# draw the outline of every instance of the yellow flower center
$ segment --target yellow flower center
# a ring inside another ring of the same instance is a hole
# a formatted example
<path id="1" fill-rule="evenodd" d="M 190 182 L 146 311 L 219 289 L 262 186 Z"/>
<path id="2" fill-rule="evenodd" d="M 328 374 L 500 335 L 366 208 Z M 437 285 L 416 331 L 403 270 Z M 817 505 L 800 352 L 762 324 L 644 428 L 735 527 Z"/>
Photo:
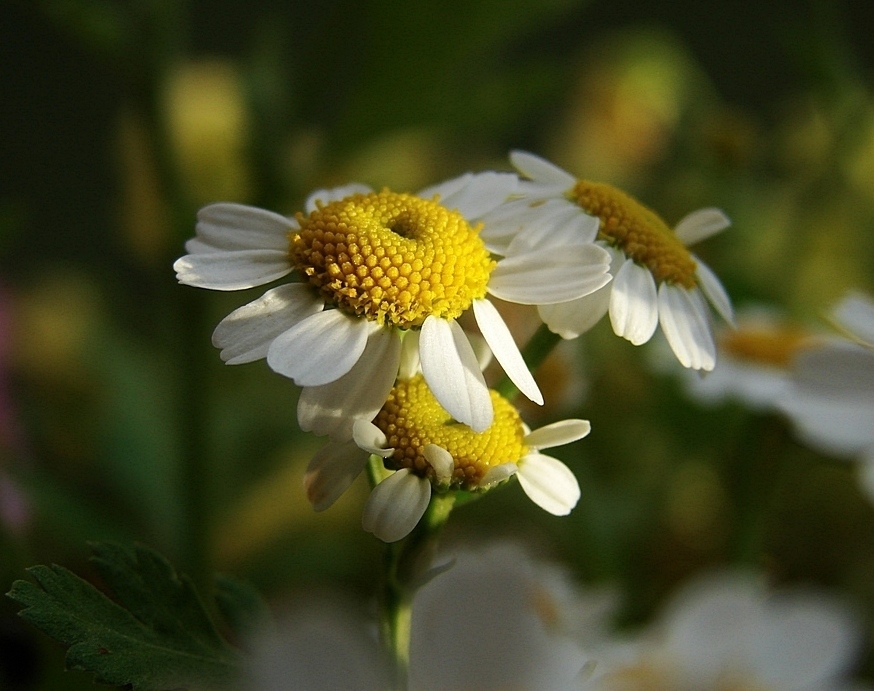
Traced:
<path id="1" fill-rule="evenodd" d="M 437 201 L 384 190 L 378 193 L 357 194 L 323 205 L 308 215 L 298 214 L 300 229 L 290 234 L 290 255 L 297 268 L 320 291 L 327 301 L 358 316 L 401 328 L 419 327 L 429 314 L 448 319 L 456 318 L 471 306 L 472 300 L 485 297 L 488 278 L 495 265 L 479 235 L 479 227 L 471 227 L 461 214 L 440 205 Z"/>
<path id="2" fill-rule="evenodd" d="M 398 469 L 409 468 L 420 475 L 435 480 L 434 471 L 423 454 L 425 445 L 434 444 L 448 451 L 455 463 L 450 486 L 469 491 L 475 490 L 483 476 L 490 468 L 509 462 L 517 462 L 528 452 L 524 442 L 524 428 L 518 412 L 509 402 L 494 391 L 490 391 L 494 412 L 494 422 L 486 431 L 477 433 L 467 426 L 454 420 L 438 403 L 420 374 L 411 379 L 398 381 L 373 423 L 387 436 L 388 446 L 396 449 L 391 459 Z"/>
<path id="3" fill-rule="evenodd" d="M 657 281 L 673 283 L 690 289 L 696 286 L 696 263 L 687 249 L 669 226 L 654 212 L 630 196 L 607 184 L 590 182 L 580 180 L 569 193 L 570 199 L 590 214 L 600 219 L 599 238 L 609 244 L 622 250 L 624 254 L 639 264 L 647 267 Z"/>
<path id="4" fill-rule="evenodd" d="M 797 352 L 810 340 L 810 335 L 798 328 L 790 327 L 772 327 L 759 326 L 740 328 L 726 332 L 719 341 L 723 351 L 739 359 L 786 369 Z"/>

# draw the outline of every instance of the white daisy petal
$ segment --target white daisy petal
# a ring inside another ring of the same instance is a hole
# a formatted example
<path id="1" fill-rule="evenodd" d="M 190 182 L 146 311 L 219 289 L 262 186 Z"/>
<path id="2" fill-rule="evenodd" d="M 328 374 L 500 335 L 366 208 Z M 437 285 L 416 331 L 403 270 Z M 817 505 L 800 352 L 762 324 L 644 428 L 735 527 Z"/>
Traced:
<path id="1" fill-rule="evenodd" d="M 608 285 L 584 297 L 562 303 L 538 305 L 538 313 L 541 319 L 551 331 L 566 339 L 576 338 L 590 329 L 608 312 L 612 285 Z"/>
<path id="2" fill-rule="evenodd" d="M 577 206 L 563 199 L 550 199 L 540 204 L 532 205 L 529 199 L 524 198 L 505 205 L 514 207 L 515 217 L 504 222 L 505 227 L 514 219 L 517 226 L 506 250 L 499 254 L 510 255 L 539 249 L 552 248 L 562 249 L 570 244 L 580 244 L 591 243 L 596 240 L 600 221 L 597 217 L 588 215 Z M 485 218 L 486 224 L 493 217 L 491 214 Z M 505 228 L 504 233 L 508 235 L 509 228 Z"/>
<path id="3" fill-rule="evenodd" d="M 655 282 L 649 270 L 628 259 L 618 271 L 613 281 L 609 305 L 609 313 L 612 327 L 616 334 L 625 338 L 635 345 L 641 345 L 651 338 L 658 324 L 658 302 Z"/>
<path id="4" fill-rule="evenodd" d="M 409 379 L 416 375 L 420 368 L 419 351 L 419 331 L 409 330 L 403 333 L 399 368 L 397 378 L 404 380 Z"/>
<path id="5" fill-rule="evenodd" d="M 577 183 L 576 178 L 560 168 L 542 158 L 530 153 L 516 150 L 510 153 L 510 161 L 516 169 L 527 177 L 539 183 L 554 185 L 563 189 L 570 189 Z"/>
<path id="6" fill-rule="evenodd" d="M 659 321 L 662 329 L 673 351 L 682 365 L 692 369 L 710 371 L 715 365 L 716 352 L 714 340 L 709 325 L 706 305 L 698 290 L 692 291 L 663 283 L 658 291 Z"/>
<path id="7" fill-rule="evenodd" d="M 705 208 L 692 212 L 678 222 L 674 229 L 676 235 L 685 245 L 689 246 L 714 235 L 729 227 L 731 223 L 730 219 L 718 208 Z"/>
<path id="8" fill-rule="evenodd" d="M 396 333 L 386 329 L 371 327 L 364 350 L 358 360 L 347 373 L 332 382 L 318 386 L 306 386 L 300 393 L 297 411 L 299 424 L 302 430 L 319 435 L 327 435 L 336 440 L 348 439 L 352 433 L 353 421 L 358 418 L 372 420 L 384 405 L 398 373 L 401 345 Z"/>
<path id="9" fill-rule="evenodd" d="M 442 182 L 438 184 L 427 187 L 419 191 L 416 196 L 421 198 L 430 200 L 437 197 L 442 201 L 458 192 L 463 188 L 470 183 L 474 176 L 472 172 L 468 172 L 453 178 Z"/>
<path id="10" fill-rule="evenodd" d="M 303 320 L 276 338 L 268 349 L 267 360 L 269 366 L 276 372 L 293 379 L 298 386 L 317 386 L 333 382 L 349 371 L 359 359 L 364 350 L 371 331 L 378 326 L 371 322 L 350 316 L 340 310 L 326 310 Z"/>
<path id="11" fill-rule="evenodd" d="M 367 194 L 373 190 L 366 185 L 355 183 L 333 188 L 320 189 L 315 191 L 308 196 L 305 205 L 306 214 L 309 214 L 318 209 L 316 201 L 324 205 L 332 202 L 341 200 L 358 193 L 363 194 Z"/>
<path id="12" fill-rule="evenodd" d="M 173 266 L 178 281 L 183 284 L 212 290 L 229 291 L 245 289 L 265 284 L 289 274 L 293 269 L 286 251 L 267 249 L 253 249 L 225 252 L 221 251 L 199 254 L 189 254 L 177 259 Z"/>
<path id="13" fill-rule="evenodd" d="M 364 508 L 362 519 L 362 526 L 365 531 L 370 532 L 385 542 L 395 542 L 405 537 L 415 528 L 428 506 L 431 495 L 431 486 L 427 480 L 414 474 L 408 469 L 404 468 L 396 472 L 378 484 L 373 490 Z"/>
<path id="14" fill-rule="evenodd" d="M 518 178 L 513 174 L 488 171 L 472 175 L 462 186 L 452 190 L 446 183 L 429 188 L 418 195 L 423 198 L 430 199 L 436 194 L 440 195 L 440 204 L 449 209 L 455 209 L 469 221 L 476 219 L 495 208 L 509 198 L 516 190 Z"/>
<path id="15" fill-rule="evenodd" d="M 451 454 L 446 450 L 435 444 L 426 444 L 423 450 L 423 454 L 425 458 L 435 471 L 438 481 L 443 482 L 448 482 L 452 475 L 454 468 L 454 460 Z"/>
<path id="16" fill-rule="evenodd" d="M 393 454 L 394 448 L 386 448 L 387 439 L 383 431 L 381 430 L 368 420 L 359 418 L 353 423 L 353 439 L 359 448 L 371 454 L 379 456 L 383 458 L 387 458 Z"/>
<path id="17" fill-rule="evenodd" d="M 307 284 L 290 283 L 269 290 L 258 299 L 235 310 L 219 323 L 213 333 L 212 344 L 221 349 L 220 358 L 228 364 L 239 364 L 251 362 L 266 357 L 270 343 L 280 334 L 301 320 L 322 310 L 324 306 L 324 300 Z"/>
<path id="18" fill-rule="evenodd" d="M 501 299 L 519 304 L 535 305 L 564 302 L 589 295 L 611 281 L 609 271 L 611 258 L 608 252 L 599 246 L 591 243 L 577 243 L 562 248 L 560 252 L 546 248 L 505 257 L 498 262 L 489 279 L 488 292 Z"/>
<path id="19" fill-rule="evenodd" d="M 304 477 L 304 487 L 307 497 L 315 511 L 322 511 L 328 508 L 344 493 L 365 467 L 367 456 L 353 441 L 336 444 L 332 442 L 323 447 L 311 459 Z"/>
<path id="20" fill-rule="evenodd" d="M 832 317 L 838 326 L 869 347 L 874 347 L 874 302 L 870 297 L 858 292 L 851 292 L 842 298 L 832 311 Z"/>
<path id="21" fill-rule="evenodd" d="M 566 444 L 580 439 L 588 435 L 591 430 L 590 421 L 578 419 L 566 419 L 540 428 L 527 434 L 524 439 L 525 444 L 536 449 L 549 448 Z"/>
<path id="22" fill-rule="evenodd" d="M 462 329 L 455 321 L 429 316 L 424 322 L 420 332 L 420 357 L 423 374 L 435 398 L 453 418 L 469 426 L 476 432 L 481 432 L 491 426 L 493 419 L 493 409 L 488 389 L 478 363 L 475 353 Z"/>
<path id="23" fill-rule="evenodd" d="M 296 222 L 279 214 L 259 208 L 233 203 L 218 203 L 203 207 L 197 212 L 196 239 L 185 246 L 188 252 L 207 253 L 217 251 L 264 250 L 270 249 L 284 252 L 288 251 L 288 232 L 297 226 Z"/>
<path id="24" fill-rule="evenodd" d="M 531 400 L 541 405 L 543 404 L 543 398 L 535 380 L 523 358 L 506 324 L 492 303 L 484 299 L 473 300 L 473 311 L 478 325 L 494 356 L 517 388 Z"/>
<path id="25" fill-rule="evenodd" d="M 502 482 L 518 472 L 518 464 L 509 462 L 494 466 L 489 468 L 479 482 L 479 487 L 485 489 Z"/>
<path id="26" fill-rule="evenodd" d="M 730 298 L 716 275 L 710 268 L 695 256 L 695 260 L 697 265 L 696 274 L 700 288 L 709 301 L 724 320 L 734 327 L 734 314 Z"/>
<path id="27" fill-rule="evenodd" d="M 575 476 L 565 464 L 553 457 L 531 452 L 520 460 L 517 475 L 519 482 L 527 496 L 545 511 L 558 516 L 567 515 L 576 505 L 580 497 L 580 488 Z"/>

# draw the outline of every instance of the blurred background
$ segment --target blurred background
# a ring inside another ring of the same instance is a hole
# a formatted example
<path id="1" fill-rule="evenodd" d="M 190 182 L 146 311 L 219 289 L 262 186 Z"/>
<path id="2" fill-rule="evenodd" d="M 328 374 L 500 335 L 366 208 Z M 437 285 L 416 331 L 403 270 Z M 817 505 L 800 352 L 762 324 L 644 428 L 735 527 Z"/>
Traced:
<path id="1" fill-rule="evenodd" d="M 516 147 L 544 155 L 578 176 L 617 184 L 659 212 L 671 224 L 700 206 L 720 206 L 733 220 L 733 228 L 695 249 L 721 277 L 737 306 L 766 304 L 800 325 L 822 325 L 822 314 L 850 287 L 874 292 L 874 13 L 868 0 L 705 3 L 693 0 L 656 3 L 631 0 L 385 0 L 304 2 L 271 0 L 1 0 L 0 5 L 0 374 L 0 586 L 3 592 L 34 563 L 57 563 L 89 576 L 88 540 L 139 541 L 157 549 L 196 579 L 215 569 L 249 580 L 274 602 L 319 583 L 372 598 L 381 562 L 381 544 L 359 528 L 365 482 L 323 514 L 313 513 L 300 486 L 304 466 L 322 442 L 296 430 L 296 387 L 260 363 L 226 368 L 209 342 L 213 327 L 227 313 L 261 293 L 220 294 L 177 285 L 171 267 L 193 230 L 196 208 L 213 201 L 238 201 L 293 215 L 312 189 L 355 181 L 409 192 L 468 170 L 509 169 L 506 153 Z M 799 444 L 786 420 L 731 401 L 703 406 L 692 399 L 675 373 L 653 365 L 655 345 L 636 348 L 612 335 L 607 322 L 559 351 L 538 374 L 548 405 L 526 413 L 532 426 L 574 415 L 592 420 L 593 432 L 586 440 L 555 450 L 579 477 L 583 499 L 569 518 L 557 519 L 538 510 L 515 485 L 456 511 L 447 536 L 485 540 L 508 535 L 524 538 L 571 567 L 582 583 L 617 585 L 623 596 L 623 621 L 644 622 L 677 584 L 703 569 L 736 563 L 760 568 L 776 583 L 808 583 L 838 592 L 874 622 L 874 512 L 848 460 L 825 457 Z M 0 660 L 8 689 L 92 688 L 90 674 L 64 673 L 62 648 L 17 620 L 15 604 L 0 603 Z M 531 333 L 532 312 L 507 313 L 520 333 Z M 874 679 L 874 656 L 868 648 L 860 666 L 863 676 Z"/>

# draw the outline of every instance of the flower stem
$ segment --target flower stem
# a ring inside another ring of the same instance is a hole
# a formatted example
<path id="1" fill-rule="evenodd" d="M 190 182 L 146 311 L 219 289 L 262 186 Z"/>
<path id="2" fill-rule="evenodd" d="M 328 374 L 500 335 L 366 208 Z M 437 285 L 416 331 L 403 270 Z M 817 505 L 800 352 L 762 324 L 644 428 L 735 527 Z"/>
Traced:
<path id="1" fill-rule="evenodd" d="M 562 339 L 559 335 L 551 332 L 545 324 L 541 325 L 525 346 L 522 352 L 523 357 L 530 371 L 534 372 L 542 363 Z M 506 374 L 501 381 L 493 388 L 506 399 L 511 400 L 519 391 Z"/>

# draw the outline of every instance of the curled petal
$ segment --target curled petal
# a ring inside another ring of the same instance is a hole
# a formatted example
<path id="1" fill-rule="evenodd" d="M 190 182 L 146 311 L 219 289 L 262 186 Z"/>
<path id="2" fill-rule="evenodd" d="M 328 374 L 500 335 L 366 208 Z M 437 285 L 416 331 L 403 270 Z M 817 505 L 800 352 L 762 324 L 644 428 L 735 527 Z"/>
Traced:
<path id="1" fill-rule="evenodd" d="M 573 442 L 587 436 L 591 430 L 590 421 L 578 419 L 569 419 L 549 424 L 525 435 L 524 441 L 526 445 L 538 449 L 550 448 Z"/>
<path id="2" fill-rule="evenodd" d="M 365 531 L 370 532 L 385 542 L 395 542 L 407 536 L 415 527 L 423 515 L 429 504 L 431 495 L 431 486 L 427 480 L 414 474 L 409 469 L 405 468 L 396 472 L 378 484 L 372 492 L 364 508 L 362 519 L 362 526 Z"/>
<path id="3" fill-rule="evenodd" d="M 676 235 L 685 245 L 689 246 L 718 233 L 730 226 L 732 221 L 718 208 L 705 208 L 690 213 L 678 222 L 674 229 Z"/>
<path id="4" fill-rule="evenodd" d="M 423 454 L 425 458 L 434 470 L 438 481 L 443 482 L 448 482 L 451 478 L 454 468 L 454 459 L 448 451 L 435 444 L 426 444 L 423 450 Z"/>
<path id="5" fill-rule="evenodd" d="M 207 253 L 217 251 L 226 252 L 244 250 L 275 250 L 286 252 L 288 248 L 288 232 L 297 226 L 296 222 L 277 213 L 254 207 L 233 203 L 215 203 L 202 208 L 197 212 L 196 236 L 186 244 L 186 250 L 191 253 Z"/>
<path id="6" fill-rule="evenodd" d="M 716 350 L 708 319 L 707 307 L 699 291 L 691 291 L 664 283 L 660 286 L 658 295 L 659 315 L 659 322 L 671 348 L 682 365 L 692 369 L 710 371 L 715 366 Z"/>
<path id="7" fill-rule="evenodd" d="M 224 291 L 241 290 L 265 284 L 289 274 L 294 269 L 289 261 L 287 252 L 269 249 L 250 249 L 237 251 L 216 251 L 186 255 L 177 260 L 173 266 L 178 281 L 183 284 L 208 289 Z"/>
<path id="8" fill-rule="evenodd" d="M 518 472 L 518 467 L 516 463 L 508 462 L 500 465 L 491 467 L 483 476 L 479 483 L 479 487 L 485 489 L 504 481 Z"/>
<path id="9" fill-rule="evenodd" d="M 629 259 L 620 267 L 613 282 L 609 306 L 611 324 L 615 333 L 625 338 L 635 345 L 641 345 L 651 338 L 658 324 L 658 302 L 655 282 L 650 271 Z"/>
<path id="10" fill-rule="evenodd" d="M 455 419 L 469 426 L 476 432 L 485 431 L 492 423 L 494 414 L 490 396 L 475 353 L 462 329 L 455 321 L 429 316 L 424 322 L 420 332 L 419 350 L 423 375 L 436 399 Z"/>
<path id="11" fill-rule="evenodd" d="M 365 467 L 367 456 L 354 442 L 348 441 L 343 443 L 329 443 L 317 452 L 310 461 L 304 477 L 304 487 L 307 497 L 315 511 L 322 511 L 330 507 L 348 488 Z"/>
<path id="12" fill-rule="evenodd" d="M 213 333 L 212 344 L 221 349 L 220 358 L 228 364 L 239 364 L 251 362 L 266 357 L 270 343 L 283 332 L 303 319 L 322 310 L 325 303 L 308 284 L 292 283 L 273 288 L 256 300 L 235 310 L 219 323 Z"/>
<path id="13" fill-rule="evenodd" d="M 520 484 L 528 497 L 541 508 L 554 515 L 567 515 L 576 505 L 580 497 L 580 489 L 576 478 L 567 466 L 555 458 L 537 453 L 530 453 L 520 460 L 517 474 Z"/>
<path id="14" fill-rule="evenodd" d="M 369 421 L 364 419 L 357 419 L 353 425 L 353 439 L 359 448 L 371 454 L 377 455 L 383 458 L 387 458 L 393 454 L 394 448 L 386 448 L 387 439 L 383 431 Z"/>

